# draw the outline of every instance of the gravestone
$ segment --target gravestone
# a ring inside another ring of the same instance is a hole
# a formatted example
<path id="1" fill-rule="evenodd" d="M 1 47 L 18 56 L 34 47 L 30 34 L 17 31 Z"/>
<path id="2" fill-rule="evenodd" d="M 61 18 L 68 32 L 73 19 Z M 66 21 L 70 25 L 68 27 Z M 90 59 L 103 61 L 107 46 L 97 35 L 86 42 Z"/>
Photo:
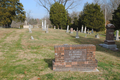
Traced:
<path id="1" fill-rule="evenodd" d="M 95 38 L 99 38 L 99 37 L 98 33 L 96 36 L 95 34 Z"/>
<path id="2" fill-rule="evenodd" d="M 100 46 L 111 49 L 116 50 L 117 50 L 117 45 L 115 44 L 114 37 L 114 30 L 115 26 L 113 24 L 109 24 L 107 25 L 106 26 L 106 30 L 107 28 L 106 35 L 106 41 L 105 39 L 104 44 L 99 44 Z"/>
<path id="3" fill-rule="evenodd" d="M 31 39 L 34 40 L 33 36 L 31 36 Z"/>
<path id="4" fill-rule="evenodd" d="M 46 18 L 43 22 L 43 29 L 42 30 L 46 31 Z"/>
<path id="5" fill-rule="evenodd" d="M 89 29 L 87 29 L 87 34 L 89 34 Z"/>
<path id="6" fill-rule="evenodd" d="M 69 33 L 69 25 L 67 25 L 67 29 L 66 33 Z"/>
<path id="7" fill-rule="evenodd" d="M 86 28 L 85 26 L 84 33 L 86 33 Z"/>
<path id="8" fill-rule="evenodd" d="M 94 33 L 93 28 L 91 32 L 92 33 Z"/>
<path id="9" fill-rule="evenodd" d="M 83 32 L 83 27 L 82 25 L 81 32 L 82 34 Z"/>
<path id="10" fill-rule="evenodd" d="M 59 45 L 54 47 L 55 51 L 55 60 L 52 61 L 53 65 L 53 70 L 56 71 L 87 71 L 85 72 L 90 71 L 97 71 L 97 59 L 96 61 L 95 56 L 96 46 L 91 44 L 84 44 L 80 45 Z"/>
<path id="11" fill-rule="evenodd" d="M 54 29 L 56 29 L 56 26 L 54 26 Z"/>
<path id="12" fill-rule="evenodd" d="M 73 33 L 73 28 L 70 28 L 70 33 Z"/>
<path id="13" fill-rule="evenodd" d="M 78 32 L 78 28 L 77 27 L 76 36 L 75 38 L 79 38 Z"/>
<path id="14" fill-rule="evenodd" d="M 46 29 L 46 20 L 45 18 L 44 29 L 45 31 Z"/>
<path id="15" fill-rule="evenodd" d="M 29 33 L 32 33 L 32 31 L 30 27 L 29 29 Z"/>
<path id="16" fill-rule="evenodd" d="M 47 24 L 46 33 L 48 33 L 48 28 L 49 24 L 48 26 Z"/>
<path id="17" fill-rule="evenodd" d="M 43 29 L 43 19 L 42 21 L 42 31 Z"/>
<path id="18" fill-rule="evenodd" d="M 117 29 L 116 33 L 116 37 L 115 40 L 118 41 L 119 41 L 119 31 Z"/>

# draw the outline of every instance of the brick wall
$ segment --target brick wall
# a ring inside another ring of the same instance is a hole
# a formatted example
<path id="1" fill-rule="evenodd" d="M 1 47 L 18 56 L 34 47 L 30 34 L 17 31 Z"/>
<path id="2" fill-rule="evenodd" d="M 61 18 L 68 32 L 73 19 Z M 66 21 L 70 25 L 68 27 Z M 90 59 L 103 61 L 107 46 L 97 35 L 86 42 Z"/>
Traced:
<path id="1" fill-rule="evenodd" d="M 96 70 L 97 66 L 97 59 L 96 61 L 95 56 L 96 46 L 95 46 L 91 44 L 85 44 L 81 45 L 62 45 L 56 46 L 54 47 L 55 51 L 55 60 L 53 60 L 53 70 L 56 71 L 85 71 Z M 70 53 L 66 52 L 66 50 L 70 51 L 74 50 L 73 51 L 75 50 L 76 52 L 76 50 L 83 51 L 81 50 L 86 51 L 80 55 L 85 58 L 81 58 L 81 57 L 77 59 L 70 59 L 74 61 L 67 61 L 66 62 L 65 57 L 66 59 L 65 54 L 69 54 Z M 85 60 L 82 60 L 83 59 Z"/>

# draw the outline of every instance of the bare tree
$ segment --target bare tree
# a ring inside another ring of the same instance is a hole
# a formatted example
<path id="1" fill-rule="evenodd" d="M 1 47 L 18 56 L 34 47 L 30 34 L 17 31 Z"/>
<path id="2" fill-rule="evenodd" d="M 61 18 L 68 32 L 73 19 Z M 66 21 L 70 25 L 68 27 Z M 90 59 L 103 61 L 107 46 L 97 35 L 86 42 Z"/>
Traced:
<path id="1" fill-rule="evenodd" d="M 120 0 L 94 0 L 94 3 L 96 3 L 100 5 L 101 7 L 101 11 L 103 11 L 104 16 L 106 12 L 106 20 L 108 20 L 112 19 L 112 13 L 113 13 L 116 8 L 117 10 L 118 5 L 119 7 L 120 1 Z"/>
<path id="2" fill-rule="evenodd" d="M 67 9 L 71 9 L 75 7 L 80 3 L 78 2 L 82 0 L 35 0 L 39 5 L 43 7 L 49 12 L 50 12 L 50 8 L 52 5 L 53 4 L 56 2 L 57 2 L 64 5 L 66 9 L 67 11 Z"/>
<path id="3" fill-rule="evenodd" d="M 30 10 L 28 13 L 27 11 L 27 17 L 26 18 L 27 22 L 29 22 L 31 18 L 31 14 L 30 16 L 31 12 Z"/>

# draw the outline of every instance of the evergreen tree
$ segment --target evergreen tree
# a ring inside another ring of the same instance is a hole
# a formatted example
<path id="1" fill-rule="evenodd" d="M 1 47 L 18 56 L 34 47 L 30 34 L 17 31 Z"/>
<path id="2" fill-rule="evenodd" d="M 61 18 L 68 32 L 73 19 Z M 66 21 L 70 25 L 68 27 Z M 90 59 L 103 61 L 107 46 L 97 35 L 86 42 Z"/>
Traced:
<path id="1" fill-rule="evenodd" d="M 67 13 L 67 24 L 65 24 L 70 26 L 71 24 L 71 16 L 70 18 L 69 13 Z"/>
<path id="2" fill-rule="evenodd" d="M 66 28 L 67 18 L 67 14 L 64 6 L 61 4 L 57 2 L 53 4 L 50 9 L 50 20 L 52 24 L 58 27 Z"/>
<path id="3" fill-rule="evenodd" d="M 10 26 L 12 22 L 12 20 L 13 20 L 17 19 L 15 20 L 19 21 L 23 22 L 25 19 L 25 14 L 22 3 L 19 2 L 19 0 L 0 0 L 0 25 L 7 27 L 11 27 Z"/>
<path id="4" fill-rule="evenodd" d="M 112 18 L 112 20 L 110 20 L 111 23 L 115 25 L 115 30 L 116 30 L 120 29 L 120 4 L 117 9 L 117 10 L 114 11 Z"/>
<path id="5" fill-rule="evenodd" d="M 101 31 L 105 29 L 105 25 L 104 27 L 105 22 L 104 17 L 102 11 L 100 11 L 100 6 L 97 4 L 92 4 L 94 3 L 85 5 L 83 12 L 83 17 L 82 21 L 85 26 L 90 29 L 92 29 L 92 28 L 97 31 Z"/>
<path id="6" fill-rule="evenodd" d="M 82 22 L 83 16 L 83 12 L 81 11 L 79 15 L 78 24 L 79 27 L 78 28 L 79 30 L 83 27 L 81 26 L 85 24 Z"/>
<path id="7" fill-rule="evenodd" d="M 73 29 L 77 30 L 78 26 L 78 21 L 77 17 L 74 17 L 73 26 L 72 24 Z"/>

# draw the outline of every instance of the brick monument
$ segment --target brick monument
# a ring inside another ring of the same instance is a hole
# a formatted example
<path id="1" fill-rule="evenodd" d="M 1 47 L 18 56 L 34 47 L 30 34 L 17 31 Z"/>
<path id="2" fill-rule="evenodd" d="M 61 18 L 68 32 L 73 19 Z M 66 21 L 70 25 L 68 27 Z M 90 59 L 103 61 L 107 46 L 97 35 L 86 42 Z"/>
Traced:
<path id="1" fill-rule="evenodd" d="M 115 26 L 113 24 L 110 24 L 106 25 L 106 30 L 107 28 L 106 35 L 106 41 L 105 39 L 104 44 L 99 44 L 100 46 L 111 49 L 117 50 L 117 45 L 115 44 L 114 37 L 114 30 Z"/>
<path id="2" fill-rule="evenodd" d="M 62 45 L 56 46 L 54 47 L 55 51 L 55 60 L 52 61 L 53 65 L 53 70 L 56 71 L 96 71 L 97 69 L 97 59 L 96 61 L 95 56 L 96 46 L 91 44 L 84 44 L 82 45 Z"/>

